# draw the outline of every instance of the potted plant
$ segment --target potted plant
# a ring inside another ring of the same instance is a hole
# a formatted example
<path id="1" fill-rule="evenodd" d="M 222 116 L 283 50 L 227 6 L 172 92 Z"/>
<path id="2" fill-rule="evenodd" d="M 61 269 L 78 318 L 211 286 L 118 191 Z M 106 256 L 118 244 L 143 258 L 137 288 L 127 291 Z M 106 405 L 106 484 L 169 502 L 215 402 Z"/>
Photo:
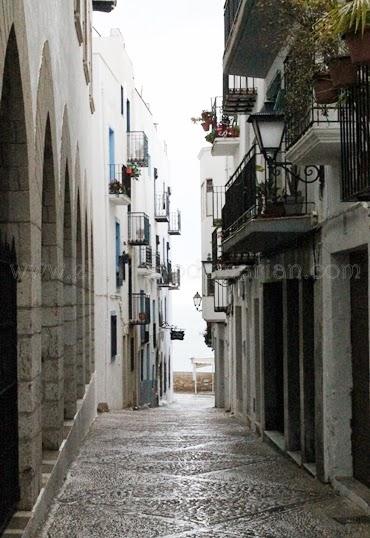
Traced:
<path id="1" fill-rule="evenodd" d="M 112 194 L 117 195 L 122 194 L 124 193 L 124 189 L 122 184 L 117 180 L 112 180 L 109 185 L 109 193 Z"/>
<path id="2" fill-rule="evenodd" d="M 284 190 L 281 197 L 284 204 L 285 210 L 285 215 L 288 216 L 301 215 L 303 212 L 304 202 L 304 198 L 301 191 L 299 189 L 299 180 L 298 167 L 293 165 L 291 174 L 286 174 L 287 190 Z"/>
<path id="3" fill-rule="evenodd" d="M 132 162 L 128 162 L 127 165 L 126 171 L 128 175 L 136 179 L 137 179 L 140 177 L 141 173 L 140 169 L 136 163 Z"/>
<path id="4" fill-rule="evenodd" d="M 334 87 L 333 82 L 330 75 L 328 71 L 319 71 L 313 74 L 313 86 L 315 98 L 317 104 L 324 105 L 336 103 L 338 101 L 339 95 L 338 89 Z"/>
<path id="5" fill-rule="evenodd" d="M 213 122 L 213 116 L 212 112 L 205 110 L 203 110 L 200 117 L 192 117 L 191 120 L 194 124 L 201 122 L 201 125 L 205 132 L 208 132 Z"/>
<path id="6" fill-rule="evenodd" d="M 214 144 L 213 143 L 215 139 L 217 134 L 215 129 L 212 129 L 212 130 L 205 138 L 206 141 L 212 144 Z"/>
<path id="7" fill-rule="evenodd" d="M 342 55 L 331 58 L 328 63 L 330 76 L 334 89 L 348 88 L 352 86 L 356 83 L 357 77 L 357 73 L 356 68 L 351 60 L 351 57 L 348 55 Z"/>
<path id="8" fill-rule="evenodd" d="M 326 18 L 327 25 L 332 27 L 335 32 L 343 37 L 349 50 L 351 59 L 354 64 L 370 64 L 370 4 L 369 0 L 351 0 L 344 3 L 338 4 L 331 10 Z"/>

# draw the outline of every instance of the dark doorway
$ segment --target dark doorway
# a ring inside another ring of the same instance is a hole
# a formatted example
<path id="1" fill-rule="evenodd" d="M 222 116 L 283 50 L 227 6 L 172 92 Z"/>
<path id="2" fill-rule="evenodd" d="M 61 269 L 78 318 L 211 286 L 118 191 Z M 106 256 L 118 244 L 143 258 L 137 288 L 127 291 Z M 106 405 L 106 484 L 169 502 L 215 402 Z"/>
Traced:
<path id="1" fill-rule="evenodd" d="M 351 333 L 353 384 L 352 397 L 352 438 L 353 472 L 355 478 L 370 487 L 370 412 L 369 389 L 369 325 L 368 302 L 368 254 L 366 250 L 350 255 L 350 263 L 357 268 L 353 273 L 351 280 Z"/>
<path id="2" fill-rule="evenodd" d="M 302 434 L 301 438 L 302 450 L 302 459 L 303 463 L 314 463 L 316 460 L 316 454 L 315 445 L 316 441 L 315 430 L 316 417 L 315 408 L 315 357 L 314 344 L 315 340 L 314 327 L 314 281 L 312 278 L 302 279 L 301 286 L 300 302 L 301 304 L 301 316 L 300 320 L 301 324 L 300 330 L 301 346 L 301 414 Z"/>
<path id="3" fill-rule="evenodd" d="M 1 295 L 0 310 L 0 536 L 15 509 L 19 498 L 18 467 L 18 418 L 17 395 L 17 303 L 16 299 L 17 291 L 17 281 L 13 273 L 16 269 L 15 250 L 0 239 L 0 291 Z"/>
<path id="4" fill-rule="evenodd" d="M 285 411 L 285 437 L 287 450 L 294 452 L 300 451 L 301 447 L 301 417 L 300 394 L 300 367 L 299 314 L 299 281 L 295 279 L 285 281 L 284 314 L 284 349 L 286 365 L 285 366 L 285 384 L 286 388 Z"/>
<path id="5" fill-rule="evenodd" d="M 284 397 L 283 374 L 283 303 L 282 282 L 272 283 L 264 284 L 263 299 L 263 332 L 264 344 L 263 355 L 264 397 L 265 425 L 266 430 L 277 431 L 284 434 Z"/>

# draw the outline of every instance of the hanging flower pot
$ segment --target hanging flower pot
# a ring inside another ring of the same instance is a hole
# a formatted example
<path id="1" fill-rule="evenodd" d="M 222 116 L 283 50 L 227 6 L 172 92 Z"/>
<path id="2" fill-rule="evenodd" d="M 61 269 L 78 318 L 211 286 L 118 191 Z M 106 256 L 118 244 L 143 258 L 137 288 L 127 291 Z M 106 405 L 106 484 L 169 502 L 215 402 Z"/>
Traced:
<path id="1" fill-rule="evenodd" d="M 131 166 L 127 166 L 126 171 L 127 174 L 131 176 L 132 174 L 133 176 L 133 170 Z"/>
<path id="2" fill-rule="evenodd" d="M 357 33 L 348 33 L 344 35 L 344 39 L 348 47 L 352 63 L 357 64 L 370 64 L 370 27 L 366 27 L 363 34 L 359 32 Z"/>
<path id="3" fill-rule="evenodd" d="M 322 105 L 336 103 L 338 100 L 338 90 L 334 88 L 332 81 L 329 74 L 325 72 L 315 73 L 313 80 L 313 85 L 314 89 L 315 99 L 317 103 Z"/>
<path id="4" fill-rule="evenodd" d="M 211 124 L 211 122 L 209 121 L 204 121 L 206 122 L 202 122 L 201 125 L 204 131 L 207 132 L 209 131 Z"/>
<path id="5" fill-rule="evenodd" d="M 357 77 L 357 70 L 351 60 L 350 56 L 339 56 L 332 59 L 329 63 L 329 67 L 330 77 L 334 88 L 337 89 L 344 88 L 348 88 L 352 86 L 356 83 Z"/>

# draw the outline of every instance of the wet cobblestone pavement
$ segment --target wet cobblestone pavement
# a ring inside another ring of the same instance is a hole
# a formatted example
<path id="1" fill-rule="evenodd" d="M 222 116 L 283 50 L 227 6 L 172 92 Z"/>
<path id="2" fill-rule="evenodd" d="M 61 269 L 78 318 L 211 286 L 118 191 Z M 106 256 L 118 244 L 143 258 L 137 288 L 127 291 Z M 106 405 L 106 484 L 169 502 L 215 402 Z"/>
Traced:
<path id="1" fill-rule="evenodd" d="M 311 537 L 330 538 L 352 537 L 357 538 L 370 537 L 370 524 L 341 524 L 336 519 L 364 515 L 348 501 L 335 495 L 331 488 L 321 484 L 250 433 L 229 415 L 212 408 L 213 402 L 209 397 L 178 396 L 175 404 L 157 409 L 116 412 L 102 415 L 96 420 L 76 461 L 73 465 L 63 488 L 53 506 L 41 538 L 289 538 Z"/>

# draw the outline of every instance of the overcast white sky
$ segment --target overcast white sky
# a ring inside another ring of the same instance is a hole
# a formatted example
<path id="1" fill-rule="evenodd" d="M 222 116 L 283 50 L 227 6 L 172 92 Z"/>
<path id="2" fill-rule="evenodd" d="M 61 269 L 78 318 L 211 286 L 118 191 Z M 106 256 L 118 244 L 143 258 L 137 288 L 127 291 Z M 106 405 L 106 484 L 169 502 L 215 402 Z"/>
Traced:
<path id="1" fill-rule="evenodd" d="M 192 125 L 190 118 L 199 115 L 202 109 L 209 107 L 211 97 L 221 94 L 222 82 L 223 26 L 223 0 L 118 0 L 118 7 L 110 14 L 94 13 L 94 27 L 106 36 L 111 28 L 120 28 L 126 42 L 126 47 L 134 65 L 137 89 L 143 89 L 143 98 L 149 103 L 155 119 L 160 125 L 161 135 L 167 140 L 172 173 L 172 209 L 179 207 L 182 212 L 183 235 L 172 240 L 172 263 L 181 265 L 183 273 L 181 291 L 172 292 L 174 324 L 186 330 L 184 342 L 174 342 L 174 371 L 190 370 L 190 356 L 207 357 L 212 353 L 204 344 L 202 333 L 205 329 L 205 324 L 200 314 L 195 311 L 192 298 L 196 291 L 201 292 L 200 270 L 200 196 L 199 163 L 197 157 L 201 147 L 206 144 L 202 128 Z"/>

